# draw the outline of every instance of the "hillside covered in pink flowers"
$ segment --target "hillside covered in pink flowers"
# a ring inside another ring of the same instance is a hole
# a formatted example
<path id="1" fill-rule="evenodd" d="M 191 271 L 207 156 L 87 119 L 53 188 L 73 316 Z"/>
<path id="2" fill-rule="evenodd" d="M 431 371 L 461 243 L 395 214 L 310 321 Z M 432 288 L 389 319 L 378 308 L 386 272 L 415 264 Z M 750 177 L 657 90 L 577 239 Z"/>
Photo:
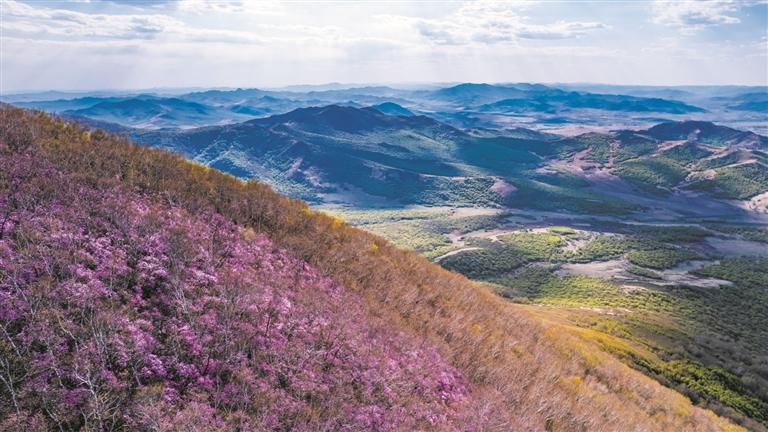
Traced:
<path id="1" fill-rule="evenodd" d="M 121 138 L 36 113 L 0 106 L 0 430 L 5 431 L 509 431 L 554 431 L 631 430 L 741 430 L 632 369 L 564 327 L 548 323 L 408 251 L 399 250 L 382 239 L 310 210 L 305 203 L 281 197 L 259 182 L 243 182 L 161 151 L 136 146 Z"/>
<path id="2" fill-rule="evenodd" d="M 141 430 L 196 429 L 215 430 L 411 430 L 440 426 L 457 419 L 468 393 L 460 373 L 444 361 L 437 352 L 364 312 L 360 298 L 274 245 L 264 235 L 239 227 L 214 212 L 192 215 L 172 203 L 120 188 L 99 190 L 60 170 L 36 154 L 4 152 L 0 158 L 0 216 L 3 222 L 0 232 L 0 321 L 4 333 L 0 347 L 3 354 L 1 382 L 10 392 L 13 413 L 0 428 L 116 430 L 122 428 Z M 9 369 L 23 369 L 23 376 L 8 376 Z"/>

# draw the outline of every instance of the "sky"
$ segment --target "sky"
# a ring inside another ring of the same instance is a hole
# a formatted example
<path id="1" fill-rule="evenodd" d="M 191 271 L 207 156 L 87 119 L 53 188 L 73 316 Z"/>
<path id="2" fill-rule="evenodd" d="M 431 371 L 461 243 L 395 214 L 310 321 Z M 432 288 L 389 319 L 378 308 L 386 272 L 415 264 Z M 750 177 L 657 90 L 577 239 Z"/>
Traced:
<path id="1" fill-rule="evenodd" d="M 36 1 L 0 0 L 0 93 L 37 90 L 144 89 L 178 87 L 274 87 L 297 84 L 348 83 L 518 82 L 671 85 L 733 84 L 738 85 L 768 85 L 768 0 L 622 1 L 359 1 L 315 1 L 111 0 Z"/>

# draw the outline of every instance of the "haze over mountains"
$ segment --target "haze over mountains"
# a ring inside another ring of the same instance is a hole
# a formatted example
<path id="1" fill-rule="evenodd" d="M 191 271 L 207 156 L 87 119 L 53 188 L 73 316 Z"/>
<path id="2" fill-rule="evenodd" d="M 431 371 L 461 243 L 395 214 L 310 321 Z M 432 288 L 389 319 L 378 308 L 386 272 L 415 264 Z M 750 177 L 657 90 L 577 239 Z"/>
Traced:
<path id="1" fill-rule="evenodd" d="M 2 100 L 23 107 L 40 109 L 59 114 L 78 116 L 140 128 L 188 128 L 209 125 L 233 123 L 287 112 L 297 108 L 334 104 L 362 107 L 387 103 L 395 103 L 412 112 L 428 115 L 457 127 L 506 127 L 525 124 L 538 129 L 569 130 L 568 125 L 597 128 L 621 124 L 642 127 L 665 120 L 695 119 L 721 122 L 732 126 L 765 131 L 767 94 L 765 87 L 670 87 L 516 84 L 465 84 L 441 87 L 403 88 L 382 86 L 350 87 L 341 85 L 264 90 L 256 89 L 212 90 L 167 95 L 149 92 L 136 94 L 110 93 L 71 95 L 52 93 L 4 95 Z"/>

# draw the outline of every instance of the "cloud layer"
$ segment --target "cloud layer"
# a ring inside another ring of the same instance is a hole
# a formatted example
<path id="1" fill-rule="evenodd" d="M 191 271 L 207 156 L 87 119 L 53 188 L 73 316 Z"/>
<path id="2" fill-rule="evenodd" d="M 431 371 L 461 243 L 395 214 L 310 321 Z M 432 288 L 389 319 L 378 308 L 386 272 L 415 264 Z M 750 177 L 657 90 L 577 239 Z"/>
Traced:
<path id="1" fill-rule="evenodd" d="M 667 1 L 620 3 L 594 2 L 563 3 L 524 1 L 509 2 L 482 0 L 459 2 L 359 2 L 329 3 L 309 2 L 172 0 L 82 0 L 78 2 L 4 0 L 2 10 L 2 91 L 41 88 L 111 88 L 173 86 L 263 86 L 336 81 L 354 82 L 519 81 L 593 81 L 635 83 L 763 83 L 767 80 L 765 26 L 767 4 L 763 1 Z"/>

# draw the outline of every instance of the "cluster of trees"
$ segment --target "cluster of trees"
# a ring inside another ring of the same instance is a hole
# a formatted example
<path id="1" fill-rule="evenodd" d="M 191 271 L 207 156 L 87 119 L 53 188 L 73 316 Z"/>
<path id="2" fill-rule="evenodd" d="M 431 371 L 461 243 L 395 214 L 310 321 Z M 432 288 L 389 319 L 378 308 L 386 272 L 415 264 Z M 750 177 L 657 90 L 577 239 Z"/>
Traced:
<path id="1" fill-rule="evenodd" d="M 643 267 L 660 270 L 672 268 L 685 261 L 693 260 L 702 257 L 698 254 L 687 249 L 668 247 L 660 247 L 658 248 L 632 251 L 627 254 L 627 260 L 632 264 Z"/>
<path id="2" fill-rule="evenodd" d="M 701 181 L 705 188 L 711 186 L 716 190 L 715 195 L 719 197 L 734 199 L 749 199 L 768 190 L 768 166 L 764 164 L 756 162 L 751 164 L 724 167 L 717 170 L 717 174 L 714 179 Z"/>
<path id="3" fill-rule="evenodd" d="M 664 189 L 668 189 L 675 186 L 685 179 L 687 174 L 686 170 L 675 161 L 664 157 L 655 157 L 629 160 L 616 165 L 613 171 L 618 176 L 643 190 L 661 193 Z"/>
<path id="4" fill-rule="evenodd" d="M 485 239 L 469 238 L 467 243 L 484 247 L 480 249 L 467 250 L 454 255 L 447 257 L 440 262 L 442 266 L 474 279 L 495 279 L 511 272 L 532 261 L 553 260 L 562 253 L 559 248 L 565 243 L 558 234 L 521 232 L 499 236 L 500 242 L 491 242 Z"/>

